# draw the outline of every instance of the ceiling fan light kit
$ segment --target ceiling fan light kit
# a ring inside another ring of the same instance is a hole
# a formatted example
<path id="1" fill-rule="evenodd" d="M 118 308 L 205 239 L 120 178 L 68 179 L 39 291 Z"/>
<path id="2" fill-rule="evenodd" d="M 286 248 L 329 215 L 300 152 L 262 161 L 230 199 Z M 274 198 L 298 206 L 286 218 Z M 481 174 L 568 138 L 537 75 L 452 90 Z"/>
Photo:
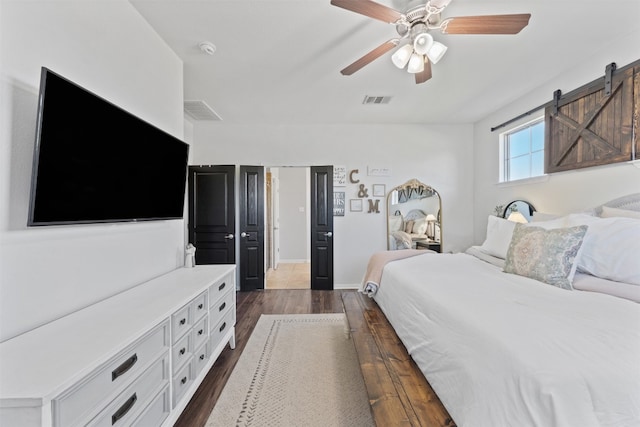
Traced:
<path id="1" fill-rule="evenodd" d="M 398 68 L 403 69 L 408 63 L 413 52 L 413 47 L 409 44 L 407 44 L 402 46 L 393 54 L 391 58 L 394 65 Z"/>
<path id="2" fill-rule="evenodd" d="M 423 83 L 431 78 L 431 64 L 435 64 L 442 59 L 448 48 L 442 43 L 434 40 L 430 32 L 438 30 L 443 34 L 516 34 L 529 24 L 530 14 L 518 14 L 456 17 L 441 19 L 441 13 L 452 0 L 428 0 L 425 4 L 419 3 L 416 7 L 414 2 L 409 2 L 409 8 L 403 13 L 371 0 L 331 0 L 332 5 L 395 25 L 400 39 L 392 39 L 382 44 L 341 71 L 342 75 L 351 75 L 389 50 L 400 44 L 400 40 L 407 38 L 410 42 L 399 47 L 391 58 L 394 65 L 402 70 L 407 65 L 407 71 L 416 75 L 415 79 L 417 84 Z"/>
<path id="3" fill-rule="evenodd" d="M 407 68 L 407 72 L 414 74 L 423 72 L 425 65 L 424 56 L 420 55 L 416 53 L 413 53 L 410 58 Z"/>

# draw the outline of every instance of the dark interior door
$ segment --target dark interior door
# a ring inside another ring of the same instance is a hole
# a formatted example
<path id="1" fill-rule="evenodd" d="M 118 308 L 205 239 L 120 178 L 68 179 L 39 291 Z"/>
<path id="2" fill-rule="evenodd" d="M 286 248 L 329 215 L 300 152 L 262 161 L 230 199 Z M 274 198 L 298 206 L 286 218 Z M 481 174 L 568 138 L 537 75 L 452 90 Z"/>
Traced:
<path id="1" fill-rule="evenodd" d="M 235 264 L 235 204 L 235 166 L 231 165 L 224 166 L 190 166 L 188 179 L 189 209 L 189 217 L 188 230 L 189 240 L 196 248 L 195 258 L 197 264 Z"/>
<path id="2" fill-rule="evenodd" d="M 311 180 L 311 289 L 324 290 L 333 290 L 333 170 L 333 166 L 314 166 L 310 168 Z"/>
<path id="3" fill-rule="evenodd" d="M 239 203 L 240 217 L 240 230 L 239 239 L 240 261 L 239 265 L 240 277 L 240 290 L 245 291 L 264 289 L 264 166 L 240 166 L 240 199 Z"/>

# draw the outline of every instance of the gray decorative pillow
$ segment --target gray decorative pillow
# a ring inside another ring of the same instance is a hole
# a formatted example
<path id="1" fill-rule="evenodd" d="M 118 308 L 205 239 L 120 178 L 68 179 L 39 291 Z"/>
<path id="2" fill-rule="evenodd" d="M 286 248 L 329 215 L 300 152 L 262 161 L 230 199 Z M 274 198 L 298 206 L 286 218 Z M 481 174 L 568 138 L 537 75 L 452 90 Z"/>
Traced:
<path id="1" fill-rule="evenodd" d="M 588 227 L 584 225 L 573 227 L 547 230 L 540 227 L 528 226 L 521 224 L 517 224 L 514 230 L 505 261 L 504 272 L 511 273 L 531 278 L 563 289 L 572 290 L 571 284 L 577 265 L 576 260 Z"/>

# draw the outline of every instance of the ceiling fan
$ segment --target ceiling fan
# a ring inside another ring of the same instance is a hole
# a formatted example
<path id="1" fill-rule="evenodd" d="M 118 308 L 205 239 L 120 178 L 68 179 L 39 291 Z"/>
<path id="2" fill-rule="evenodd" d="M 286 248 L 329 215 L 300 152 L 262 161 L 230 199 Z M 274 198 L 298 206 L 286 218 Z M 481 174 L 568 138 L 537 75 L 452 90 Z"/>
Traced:
<path id="1" fill-rule="evenodd" d="M 444 34 L 517 34 L 528 25 L 531 14 L 514 14 L 454 17 L 442 19 L 440 14 L 452 0 L 422 0 L 416 7 L 410 3 L 405 14 L 396 10 L 370 0 L 331 0 L 332 5 L 395 25 L 399 37 L 388 40 L 342 70 L 342 75 L 351 75 L 400 44 L 403 39 L 408 39 L 409 43 L 402 45 L 392 56 L 392 62 L 399 68 L 407 67 L 407 71 L 415 75 L 416 84 L 424 83 L 432 77 L 431 63 L 436 64 L 443 56 L 447 49 L 446 45 L 434 40 L 430 32 L 439 30 Z"/>

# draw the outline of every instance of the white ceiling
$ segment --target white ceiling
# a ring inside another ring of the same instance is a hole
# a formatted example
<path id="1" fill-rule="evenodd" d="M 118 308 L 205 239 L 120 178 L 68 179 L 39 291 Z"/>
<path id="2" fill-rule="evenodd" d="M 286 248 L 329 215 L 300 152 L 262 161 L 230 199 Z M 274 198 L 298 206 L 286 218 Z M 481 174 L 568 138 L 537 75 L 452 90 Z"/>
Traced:
<path id="1" fill-rule="evenodd" d="M 324 123 L 472 123 L 546 82 L 615 40 L 636 31 L 640 21 L 640 0 L 453 0 L 442 17 L 491 14 L 532 13 L 529 25 L 519 35 L 445 35 L 433 32 L 434 38 L 450 47 L 447 54 L 433 69 L 433 79 L 416 86 L 413 76 L 392 66 L 389 52 L 351 76 L 342 76 L 339 71 L 375 47 L 397 35 L 394 26 L 330 5 L 330 0 L 130 0 L 134 6 L 184 62 L 184 96 L 186 100 L 204 100 L 228 123 L 267 123 L 271 124 Z M 362 105 L 365 95 L 393 97 L 388 105 Z M 217 50 L 213 56 L 202 54 L 197 43 L 207 40 L 215 44 Z M 383 4 L 403 11 L 407 0 L 380 0 Z"/>

